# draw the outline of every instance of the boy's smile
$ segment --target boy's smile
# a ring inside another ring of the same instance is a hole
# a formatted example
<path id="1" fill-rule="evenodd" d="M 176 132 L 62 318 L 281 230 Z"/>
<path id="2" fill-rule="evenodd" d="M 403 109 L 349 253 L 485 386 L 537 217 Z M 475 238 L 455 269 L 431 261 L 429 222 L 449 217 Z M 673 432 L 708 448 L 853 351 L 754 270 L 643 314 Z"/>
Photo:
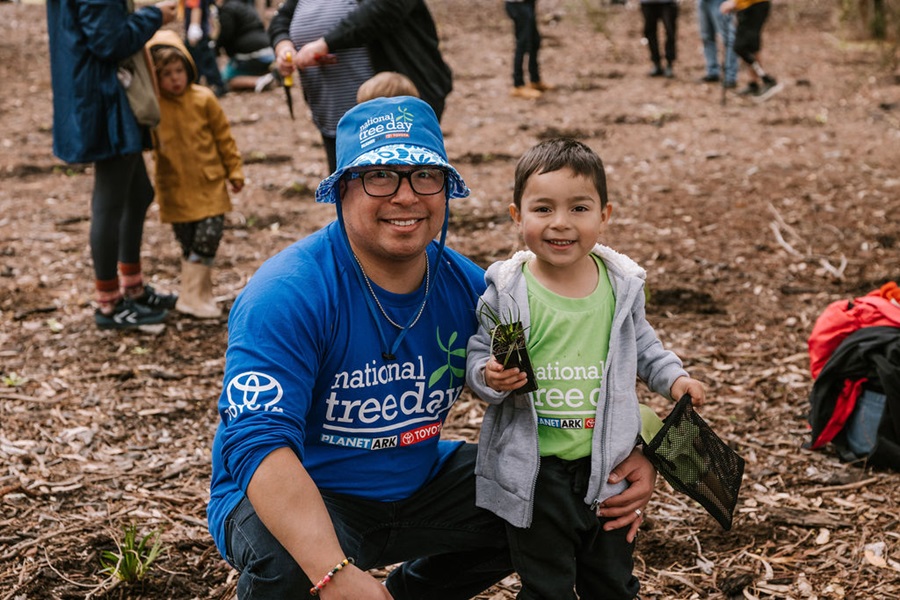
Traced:
<path id="1" fill-rule="evenodd" d="M 531 265 L 532 271 L 540 280 L 545 278 L 576 277 L 582 268 L 596 272 L 595 264 L 589 255 L 605 227 L 611 213 L 611 205 L 601 209 L 600 195 L 590 178 L 577 175 L 570 169 L 565 168 L 555 171 L 533 174 L 526 183 L 521 200 L 521 209 L 510 205 L 510 214 L 518 225 L 526 246 L 537 256 Z"/>

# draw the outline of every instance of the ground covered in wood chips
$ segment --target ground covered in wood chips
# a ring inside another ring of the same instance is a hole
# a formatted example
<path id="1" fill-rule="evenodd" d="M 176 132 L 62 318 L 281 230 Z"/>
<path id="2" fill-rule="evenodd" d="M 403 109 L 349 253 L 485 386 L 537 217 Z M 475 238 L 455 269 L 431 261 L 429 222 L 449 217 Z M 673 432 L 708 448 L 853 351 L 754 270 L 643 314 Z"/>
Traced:
<path id="1" fill-rule="evenodd" d="M 818 314 L 832 301 L 859 296 L 900 275 L 900 87 L 892 48 L 861 41 L 849 34 L 825 0 L 777 2 L 764 35 L 766 64 L 785 85 L 783 93 L 761 105 L 696 81 L 704 73 L 693 2 L 682 3 L 676 79 L 649 79 L 646 48 L 640 44 L 641 16 L 636 4 L 605 6 L 589 0 L 542 0 L 543 72 L 556 89 L 535 102 L 508 98 L 512 33 L 500 1 L 430 0 L 456 82 L 443 121 L 449 155 L 474 192 L 471 198 L 453 203 L 450 243 L 485 266 L 520 246 L 506 214 L 516 157 L 538 140 L 555 135 L 573 135 L 597 149 L 607 166 L 614 211 L 607 241 L 648 269 L 650 317 L 663 339 L 708 386 L 710 401 L 701 414 L 748 462 L 733 529 L 726 533 L 697 505 L 660 480 L 637 546 L 636 563 L 644 598 L 899 598 L 900 589 L 900 478 L 897 473 L 841 464 L 832 453 L 804 451 L 809 376 L 806 339 Z M 210 450 L 226 344 L 226 321 L 200 322 L 172 314 L 162 332 L 99 332 L 93 324 L 92 275 L 87 239 L 92 172 L 88 165 L 63 165 L 51 156 L 51 102 L 44 7 L 0 2 L 0 426 L 0 600 L 108 598 L 233 599 L 236 577 L 213 546 L 205 522 Z M 296 122 L 289 120 L 281 88 L 258 94 L 232 94 L 221 100 L 245 159 L 248 182 L 229 218 L 217 265 L 215 290 L 227 307 L 264 259 L 329 221 L 332 209 L 315 205 L 311 192 L 326 172 L 318 137 L 295 88 Z M 116 585 L 101 574 L 98 558 L 133 523 L 141 534 L 161 530 L 164 551 L 140 586 Z M 159 224 L 155 207 L 147 218 L 144 266 L 153 284 L 163 290 L 178 290 L 179 252 L 170 229 Z M 466 394 L 450 416 L 445 435 L 476 439 L 483 406 Z M 513 576 L 478 598 L 512 599 L 518 586 Z M 643 393 L 661 416 L 671 407 Z"/>

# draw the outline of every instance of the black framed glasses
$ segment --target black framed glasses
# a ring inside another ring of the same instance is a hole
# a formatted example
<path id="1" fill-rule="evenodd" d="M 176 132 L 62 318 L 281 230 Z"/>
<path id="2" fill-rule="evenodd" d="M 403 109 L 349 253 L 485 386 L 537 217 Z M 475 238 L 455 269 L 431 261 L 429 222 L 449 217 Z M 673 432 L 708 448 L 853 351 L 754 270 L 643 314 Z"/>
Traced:
<path id="1" fill-rule="evenodd" d="M 348 173 L 348 179 L 361 179 L 364 190 L 371 197 L 385 197 L 394 195 L 399 189 L 402 178 L 407 178 L 414 193 L 421 195 L 434 195 L 439 193 L 444 189 L 446 182 L 446 172 L 440 168 L 428 167 L 407 171 L 400 171 L 384 169 Z"/>

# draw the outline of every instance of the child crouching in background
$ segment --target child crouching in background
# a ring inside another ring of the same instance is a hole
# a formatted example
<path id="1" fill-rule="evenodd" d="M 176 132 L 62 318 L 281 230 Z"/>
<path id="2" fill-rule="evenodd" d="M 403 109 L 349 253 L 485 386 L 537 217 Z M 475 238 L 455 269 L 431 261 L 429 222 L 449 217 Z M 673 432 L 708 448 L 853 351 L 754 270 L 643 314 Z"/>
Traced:
<path id="1" fill-rule="evenodd" d="M 225 213 L 232 209 L 226 183 L 230 184 L 232 192 L 239 192 L 243 186 L 242 161 L 226 117 L 213 92 L 209 89 L 194 83 L 197 71 L 188 51 L 177 34 L 165 30 L 157 33 L 150 42 L 160 89 L 161 122 L 154 132 L 155 186 L 161 221 L 172 224 L 175 235 L 182 248 L 181 291 L 175 309 L 198 318 L 217 318 L 222 314 L 212 295 L 211 267 L 223 233 Z"/>

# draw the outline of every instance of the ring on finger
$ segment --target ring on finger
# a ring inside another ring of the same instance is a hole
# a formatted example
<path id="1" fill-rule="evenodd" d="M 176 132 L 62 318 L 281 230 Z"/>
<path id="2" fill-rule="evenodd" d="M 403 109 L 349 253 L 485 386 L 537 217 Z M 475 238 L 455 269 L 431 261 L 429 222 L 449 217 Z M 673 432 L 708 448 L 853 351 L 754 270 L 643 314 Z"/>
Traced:
<path id="1" fill-rule="evenodd" d="M 640 509 L 635 509 L 635 513 L 638 517 L 642 517 L 643 513 L 644 512 Z"/>

